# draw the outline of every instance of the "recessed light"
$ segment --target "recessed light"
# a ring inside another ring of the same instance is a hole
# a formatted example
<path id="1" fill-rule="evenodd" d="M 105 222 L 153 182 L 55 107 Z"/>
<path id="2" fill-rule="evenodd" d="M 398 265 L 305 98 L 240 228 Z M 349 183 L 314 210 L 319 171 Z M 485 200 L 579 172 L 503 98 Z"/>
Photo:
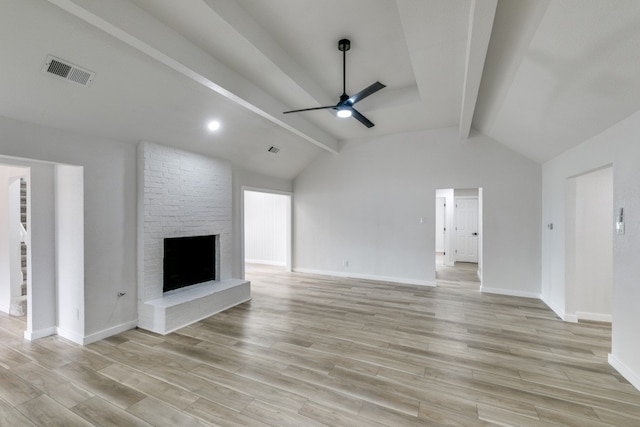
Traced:
<path id="1" fill-rule="evenodd" d="M 207 126 L 207 128 L 211 131 L 215 131 L 219 129 L 221 125 L 220 126 L 220 122 L 213 120 L 215 121 L 210 121 Z"/>

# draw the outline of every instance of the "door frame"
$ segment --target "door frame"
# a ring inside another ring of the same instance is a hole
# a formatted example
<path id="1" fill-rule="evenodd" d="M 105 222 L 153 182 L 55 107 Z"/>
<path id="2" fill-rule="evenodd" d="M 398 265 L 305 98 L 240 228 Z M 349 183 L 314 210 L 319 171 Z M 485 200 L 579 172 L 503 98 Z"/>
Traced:
<path id="1" fill-rule="evenodd" d="M 435 194 L 433 200 L 434 212 L 436 205 L 436 198 L 440 197 L 444 197 L 446 201 L 445 214 L 446 229 L 445 234 L 445 250 L 444 265 L 447 267 L 455 267 L 455 261 L 453 256 L 455 235 L 455 192 L 466 190 L 477 190 L 477 195 L 465 196 L 470 197 L 477 198 L 478 202 L 478 252 L 477 275 L 480 282 L 480 289 L 481 291 L 484 281 L 483 232 L 484 228 L 483 223 L 484 195 L 484 187 L 454 187 L 444 188 L 440 187 L 435 190 Z M 432 261 L 435 265 L 435 235 L 432 244 L 433 244 Z M 435 232 L 435 218 L 434 216 L 433 229 Z M 456 197 L 465 197 L 463 194 Z M 434 273 L 436 269 L 434 264 Z"/>
<path id="2" fill-rule="evenodd" d="M 241 186 L 240 209 L 240 238 L 241 270 L 242 278 L 245 279 L 245 194 L 246 191 L 288 196 L 286 224 L 286 234 L 285 238 L 286 246 L 285 270 L 291 273 L 292 269 L 292 215 L 293 193 L 289 191 L 283 191 L 257 187 L 247 186 Z"/>

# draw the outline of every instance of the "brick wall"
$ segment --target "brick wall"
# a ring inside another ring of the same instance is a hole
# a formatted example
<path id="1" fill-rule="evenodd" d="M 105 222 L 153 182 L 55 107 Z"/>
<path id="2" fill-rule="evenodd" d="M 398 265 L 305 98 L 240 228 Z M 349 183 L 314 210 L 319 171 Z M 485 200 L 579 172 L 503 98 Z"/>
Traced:
<path id="1" fill-rule="evenodd" d="M 147 142 L 141 142 L 138 147 L 139 193 L 139 224 L 138 237 L 140 241 L 138 249 L 139 301 L 143 302 L 162 297 L 162 273 L 163 239 L 167 237 L 177 237 L 215 234 L 219 235 L 220 251 L 219 257 L 220 265 L 216 267 L 222 281 L 231 278 L 232 264 L 232 177 L 231 168 L 228 162 L 207 157 L 181 150 Z"/>

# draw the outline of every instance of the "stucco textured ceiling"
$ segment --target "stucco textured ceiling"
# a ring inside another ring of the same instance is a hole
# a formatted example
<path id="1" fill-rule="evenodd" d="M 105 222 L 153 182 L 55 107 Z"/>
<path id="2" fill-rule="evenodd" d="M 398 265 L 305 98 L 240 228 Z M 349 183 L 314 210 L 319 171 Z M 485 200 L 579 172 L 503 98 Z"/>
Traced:
<path id="1" fill-rule="evenodd" d="M 632 0 L 486 0 L 322 0 L 180 0 L 3 0 L 0 4 L 0 48 L 4 55 L 0 78 L 0 115 L 133 143 L 144 139 L 227 159 L 240 167 L 274 176 L 292 179 L 322 151 L 338 152 L 342 141 L 413 131 L 459 126 L 462 139 L 469 133 L 468 125 L 533 160 L 544 162 L 640 109 L 640 2 Z M 283 110 L 335 104 L 342 90 L 342 56 L 336 42 L 345 36 L 353 41 L 347 56 L 347 92 L 353 94 L 377 80 L 388 87 L 358 104 L 358 109 L 377 125 L 369 130 L 353 119 L 340 120 L 329 111 L 316 111 L 284 116 Z M 40 72 L 49 53 L 96 72 L 94 83 L 86 89 Z M 221 132 L 208 134 L 204 124 L 214 117 L 223 122 Z M 276 157 L 266 151 L 273 144 L 283 149 Z"/>

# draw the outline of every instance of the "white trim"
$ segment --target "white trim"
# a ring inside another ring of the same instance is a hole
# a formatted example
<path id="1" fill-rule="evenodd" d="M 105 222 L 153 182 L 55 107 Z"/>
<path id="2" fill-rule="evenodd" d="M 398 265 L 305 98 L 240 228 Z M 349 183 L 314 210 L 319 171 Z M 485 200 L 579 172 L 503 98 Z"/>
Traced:
<path id="1" fill-rule="evenodd" d="M 480 285 L 480 292 L 485 293 L 502 295 L 520 297 L 528 298 L 541 299 L 541 295 L 538 293 L 523 291 L 515 290 L 500 288 L 492 288 Z"/>
<path id="2" fill-rule="evenodd" d="M 87 345 L 92 343 L 103 339 L 126 331 L 135 328 L 138 324 L 138 319 L 128 322 L 123 323 L 103 330 L 86 336 L 82 340 L 82 344 Z"/>
<path id="3" fill-rule="evenodd" d="M 370 280 L 412 285 L 435 287 L 437 282 L 416 279 L 382 276 L 364 274 L 340 272 L 336 271 L 320 270 L 301 268 L 294 268 L 293 271 L 303 273 L 350 278 Z"/>
<path id="4" fill-rule="evenodd" d="M 260 192 L 281 195 L 291 196 L 294 194 L 290 191 L 276 190 L 267 188 L 257 187 L 242 185 L 241 184 L 241 189 L 244 191 Z"/>
<path id="5" fill-rule="evenodd" d="M 612 321 L 612 314 L 595 313 L 585 312 L 576 311 L 576 315 L 579 320 L 583 320 L 600 322 L 604 322 L 611 323 Z"/>
<path id="6" fill-rule="evenodd" d="M 640 391 L 640 376 L 636 373 L 618 358 L 613 354 L 610 353 L 608 356 L 608 363 L 615 369 L 628 381 L 637 389 Z"/>
<path id="7" fill-rule="evenodd" d="M 578 319 L 578 315 L 565 313 L 564 317 L 561 319 L 564 320 L 566 322 L 574 323 L 578 323 L 579 317 Z"/>
<path id="8" fill-rule="evenodd" d="M 82 345 L 84 340 L 83 336 L 74 332 L 66 330 L 62 328 L 57 327 L 56 330 L 57 335 L 61 337 L 71 341 L 77 344 Z"/>
<path id="9" fill-rule="evenodd" d="M 49 336 L 57 334 L 56 333 L 56 328 L 57 327 L 53 326 L 52 327 L 44 328 L 39 330 L 33 331 L 24 331 L 24 338 L 27 340 L 31 341 Z"/>
<path id="10" fill-rule="evenodd" d="M 275 261 L 265 260 L 249 259 L 245 259 L 244 261 L 245 263 L 258 264 L 269 265 L 286 267 L 286 262 Z"/>
<path id="11" fill-rule="evenodd" d="M 544 304 L 545 303 L 560 319 L 565 320 L 565 315 L 564 310 L 562 310 L 547 297 L 546 295 L 542 294 L 540 298 Z"/>
<path id="12" fill-rule="evenodd" d="M 1 304 L 0 307 L 0 311 L 1 311 L 7 314 L 10 314 L 11 308 L 11 303 L 10 299 L 11 299 L 10 297 L 8 302 L 7 300 L 7 304 Z"/>

